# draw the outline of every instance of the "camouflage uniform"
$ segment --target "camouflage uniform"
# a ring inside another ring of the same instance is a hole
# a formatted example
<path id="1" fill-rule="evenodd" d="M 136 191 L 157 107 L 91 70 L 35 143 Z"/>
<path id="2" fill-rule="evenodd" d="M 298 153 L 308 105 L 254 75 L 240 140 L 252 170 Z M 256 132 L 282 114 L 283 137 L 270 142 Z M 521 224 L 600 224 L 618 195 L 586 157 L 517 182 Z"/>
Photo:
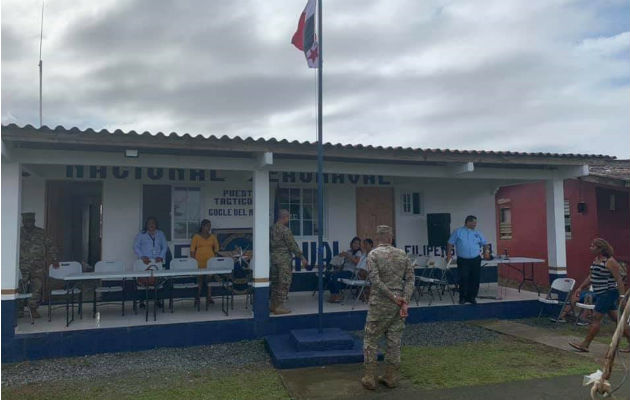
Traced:
<path id="1" fill-rule="evenodd" d="M 367 258 L 368 272 L 372 290 L 369 301 L 369 308 L 366 321 L 364 340 L 364 364 L 367 374 L 373 374 L 376 369 L 378 342 L 379 338 L 384 334 L 387 341 L 387 348 L 385 358 L 386 365 L 397 370 L 400 364 L 401 339 L 404 326 L 404 319 L 400 317 L 400 308 L 395 301 L 395 297 L 404 298 L 408 304 L 414 288 L 414 272 L 409 259 L 403 251 L 392 246 L 381 244 L 370 252 Z"/>
<path id="2" fill-rule="evenodd" d="M 51 239 L 42 228 L 34 227 L 30 230 L 22 227 L 20 231 L 20 258 L 19 265 L 22 276 L 22 284 L 19 286 L 25 288 L 29 283 L 32 296 L 28 301 L 29 308 L 34 309 L 38 307 L 41 297 L 41 292 L 43 285 L 43 281 L 47 275 L 47 266 L 49 262 L 57 261 L 57 252 L 56 247 Z"/>
<path id="3" fill-rule="evenodd" d="M 291 231 L 288 227 L 280 223 L 275 223 L 271 229 L 270 242 L 271 263 L 270 272 L 271 291 L 270 298 L 272 305 L 277 305 L 282 303 L 286 300 L 292 279 L 292 263 L 293 256 L 302 257 L 302 252 L 295 241 Z"/>

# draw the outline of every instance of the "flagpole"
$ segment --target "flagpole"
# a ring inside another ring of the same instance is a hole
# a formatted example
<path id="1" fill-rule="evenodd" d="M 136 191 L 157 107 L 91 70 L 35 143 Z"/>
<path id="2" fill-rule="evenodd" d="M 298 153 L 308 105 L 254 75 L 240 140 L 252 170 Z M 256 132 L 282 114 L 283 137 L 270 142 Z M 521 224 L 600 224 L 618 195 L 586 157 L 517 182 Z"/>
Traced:
<path id="1" fill-rule="evenodd" d="M 39 57 L 39 61 L 38 65 L 39 69 L 39 121 L 40 129 L 42 126 L 42 82 L 43 68 L 42 53 L 43 31 L 44 7 L 44 0 L 42 0 L 42 10 L 41 17 L 40 36 Z"/>
<path id="2" fill-rule="evenodd" d="M 318 0 L 318 37 L 319 43 L 318 48 L 319 52 L 318 63 L 318 133 L 317 162 L 318 202 L 318 262 L 318 288 L 319 292 L 318 301 L 318 327 L 320 335 L 323 331 L 323 261 L 323 168 L 323 146 L 322 123 L 322 83 L 323 57 L 322 44 L 323 40 L 322 35 L 322 0 Z"/>

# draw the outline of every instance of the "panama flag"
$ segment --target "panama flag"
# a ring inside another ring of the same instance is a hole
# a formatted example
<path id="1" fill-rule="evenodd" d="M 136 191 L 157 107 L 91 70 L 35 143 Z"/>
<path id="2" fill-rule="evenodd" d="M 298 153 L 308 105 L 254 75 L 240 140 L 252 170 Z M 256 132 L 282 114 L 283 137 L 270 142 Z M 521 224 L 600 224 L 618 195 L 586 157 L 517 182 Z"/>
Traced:
<path id="1" fill-rule="evenodd" d="M 308 0 L 307 4 L 300 17 L 297 29 L 292 39 L 292 44 L 300 50 L 304 52 L 309 68 L 318 68 L 319 56 L 319 51 L 318 44 L 315 33 L 315 18 L 316 0 Z"/>

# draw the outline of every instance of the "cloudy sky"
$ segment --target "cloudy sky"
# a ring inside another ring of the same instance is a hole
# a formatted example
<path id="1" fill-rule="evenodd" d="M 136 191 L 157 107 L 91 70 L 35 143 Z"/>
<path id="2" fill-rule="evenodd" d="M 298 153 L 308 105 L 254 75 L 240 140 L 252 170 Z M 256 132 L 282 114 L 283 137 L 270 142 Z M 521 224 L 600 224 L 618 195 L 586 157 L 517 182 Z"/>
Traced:
<path id="1" fill-rule="evenodd" d="M 600 153 L 630 158 L 630 3 L 626 0 L 422 0 L 324 0 L 324 137 L 330 142 L 439 148 Z M 302 54 L 289 43 L 306 0 L 258 0 L 172 1 L 142 0 L 47 0 L 45 6 L 44 41 L 44 125 L 87 128 L 282 138 L 313 141 L 316 137 L 316 70 L 309 70 Z M 41 0 L 2 0 L 2 123 L 38 124 L 38 62 Z"/>

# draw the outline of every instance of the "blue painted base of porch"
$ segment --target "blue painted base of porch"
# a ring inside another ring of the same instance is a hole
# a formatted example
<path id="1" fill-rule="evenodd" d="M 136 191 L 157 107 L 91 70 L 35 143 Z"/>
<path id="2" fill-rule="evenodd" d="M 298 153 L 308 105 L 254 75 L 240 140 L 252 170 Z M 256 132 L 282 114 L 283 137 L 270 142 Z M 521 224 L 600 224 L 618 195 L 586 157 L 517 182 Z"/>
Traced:
<path id="1" fill-rule="evenodd" d="M 162 347 L 181 347 L 233 342 L 244 340 L 261 339 L 269 335 L 288 334 L 291 330 L 314 328 L 318 326 L 318 314 L 275 317 L 265 316 L 262 310 L 267 308 L 264 294 L 268 296 L 268 288 L 263 289 L 263 300 L 254 305 L 261 311 L 256 318 L 113 328 L 53 332 L 47 333 L 15 334 L 13 328 L 15 320 L 15 301 L 2 301 L 2 362 L 12 362 L 48 358 L 75 356 L 112 352 L 140 351 Z M 457 321 L 496 318 L 501 319 L 509 319 L 533 317 L 539 313 L 539 303 L 535 300 L 485 303 L 476 305 L 452 305 L 411 308 L 407 323 L 415 323 L 445 321 Z M 322 317 L 322 327 L 327 328 L 337 328 L 348 331 L 364 329 L 366 311 L 348 311 L 344 312 L 325 313 Z"/>

